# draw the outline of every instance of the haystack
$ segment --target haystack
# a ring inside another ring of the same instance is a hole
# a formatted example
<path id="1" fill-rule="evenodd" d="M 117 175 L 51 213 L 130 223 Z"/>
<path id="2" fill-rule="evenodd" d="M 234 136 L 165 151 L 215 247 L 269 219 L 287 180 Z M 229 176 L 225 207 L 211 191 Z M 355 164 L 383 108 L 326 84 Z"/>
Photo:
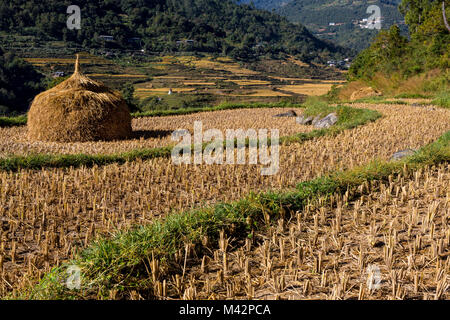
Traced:
<path id="1" fill-rule="evenodd" d="M 131 123 L 131 116 L 127 104 L 120 94 L 108 88 L 102 83 L 91 80 L 80 72 L 78 54 L 74 74 L 68 79 L 51 89 L 42 93 L 35 97 L 28 114 L 28 139 L 34 141 L 69 142 L 105 141 L 122 139 L 130 136 L 132 132 Z"/>

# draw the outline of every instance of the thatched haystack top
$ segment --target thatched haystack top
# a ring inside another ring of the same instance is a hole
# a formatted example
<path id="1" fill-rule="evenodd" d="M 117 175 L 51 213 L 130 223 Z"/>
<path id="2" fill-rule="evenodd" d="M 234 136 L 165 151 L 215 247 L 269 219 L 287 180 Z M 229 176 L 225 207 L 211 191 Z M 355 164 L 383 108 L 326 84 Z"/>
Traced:
<path id="1" fill-rule="evenodd" d="M 80 72 L 78 55 L 74 74 L 68 79 L 49 90 L 42 93 L 35 97 L 28 114 L 28 138 L 33 141 L 72 142 L 82 142 L 104 140 L 116 140 L 125 138 L 130 136 L 132 132 L 131 125 L 131 116 L 127 104 L 119 93 L 107 88 L 103 83 L 95 81 L 87 77 Z"/>

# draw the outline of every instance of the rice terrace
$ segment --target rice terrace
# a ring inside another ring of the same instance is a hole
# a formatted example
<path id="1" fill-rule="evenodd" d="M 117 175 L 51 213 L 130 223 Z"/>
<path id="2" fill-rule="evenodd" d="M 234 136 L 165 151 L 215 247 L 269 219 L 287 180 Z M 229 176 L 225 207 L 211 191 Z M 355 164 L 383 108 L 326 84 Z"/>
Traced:
<path id="1" fill-rule="evenodd" d="M 180 3 L 162 0 L 110 4 L 106 1 L 82 1 L 69 7 L 57 1 L 8 1 L 0 8 L 0 300 L 141 300 L 164 301 L 371 300 L 450 300 L 450 37 L 447 19 L 450 9 L 440 1 L 382 1 L 383 28 L 370 27 L 365 6 L 360 17 L 355 2 L 316 1 L 316 11 L 332 5 L 338 18 L 352 12 L 351 23 L 319 19 L 313 33 L 294 18 L 298 1 L 248 1 L 190 0 Z M 372 40 L 363 48 L 342 45 L 352 36 L 356 42 L 367 36 Z M 269 305 L 249 305 L 256 314 L 270 313 Z M 214 314 L 208 308 L 193 304 L 198 315 Z M 383 12 L 389 6 L 395 6 L 396 14 Z M 337 28 L 348 28 L 347 37 Z M 294 8 L 288 15 L 283 6 Z M 369 27 L 360 26 L 364 17 Z M 189 314 L 186 308 L 177 315 Z"/>

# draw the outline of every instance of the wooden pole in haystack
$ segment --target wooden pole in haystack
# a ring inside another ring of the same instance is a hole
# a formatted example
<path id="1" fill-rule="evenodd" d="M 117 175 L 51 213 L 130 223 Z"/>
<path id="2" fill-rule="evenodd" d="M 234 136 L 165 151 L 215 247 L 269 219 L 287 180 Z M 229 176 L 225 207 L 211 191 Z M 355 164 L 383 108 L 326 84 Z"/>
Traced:
<path id="1" fill-rule="evenodd" d="M 79 54 L 76 55 L 75 69 L 74 73 L 79 73 L 80 67 L 79 58 Z"/>

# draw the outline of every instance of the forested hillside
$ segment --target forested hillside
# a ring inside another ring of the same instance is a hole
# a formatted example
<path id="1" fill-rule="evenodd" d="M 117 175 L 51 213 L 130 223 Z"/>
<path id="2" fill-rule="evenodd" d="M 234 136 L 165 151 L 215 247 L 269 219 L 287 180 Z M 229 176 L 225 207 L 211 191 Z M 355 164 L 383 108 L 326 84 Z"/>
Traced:
<path id="1" fill-rule="evenodd" d="M 244 0 L 238 0 L 238 3 L 242 3 L 249 4 L 253 3 L 254 6 L 261 9 L 269 10 L 276 10 L 294 0 Z"/>
<path id="2" fill-rule="evenodd" d="M 383 29 L 389 29 L 392 25 L 397 24 L 401 26 L 401 30 L 406 34 L 406 27 L 403 23 L 403 18 L 397 7 L 401 0 L 341 0 L 339 1 L 330 0 L 242 0 L 247 3 L 253 2 L 255 7 L 272 10 L 288 18 L 291 22 L 300 23 L 304 25 L 319 38 L 333 41 L 337 44 L 359 50 L 367 48 L 378 32 L 378 30 L 371 30 L 362 28 L 357 24 L 371 15 L 366 12 L 370 5 L 376 5 L 380 7 L 383 19 L 382 26 Z"/>
<path id="3" fill-rule="evenodd" d="M 411 31 L 411 40 L 401 35 L 398 27 L 394 26 L 388 31 L 381 32 L 370 47 L 359 54 L 349 71 L 349 80 L 362 80 L 381 90 L 394 90 L 398 88 L 404 91 L 432 93 L 433 92 L 447 92 L 447 97 L 450 84 L 450 33 L 444 22 L 442 8 L 442 2 L 438 0 L 425 0 L 421 1 L 409 0 L 403 0 L 400 8 Z M 446 13 L 450 17 L 450 10 L 447 6 Z"/>
<path id="4" fill-rule="evenodd" d="M 349 74 L 351 78 L 371 78 L 375 73 L 380 72 L 387 74 L 395 72 L 400 72 L 404 77 L 408 77 L 434 69 L 447 70 L 450 66 L 450 33 L 446 28 L 443 20 L 442 13 L 441 1 L 431 0 L 418 1 L 412 0 L 403 0 L 401 7 L 403 13 L 410 28 L 411 35 L 411 39 L 401 36 L 398 26 L 393 26 L 390 30 L 380 33 L 372 45 L 358 56 L 351 68 Z"/>
<path id="5" fill-rule="evenodd" d="M 233 0 L 126 0 L 114 1 L 98 0 L 94 1 L 82 0 L 76 1 L 81 10 L 81 30 L 69 30 L 66 26 L 68 15 L 66 11 L 73 1 L 46 0 L 42 1 L 32 0 L 5 0 L 0 3 L 0 30 L 23 35 L 36 35 L 39 39 L 60 40 L 77 43 L 86 48 L 98 47 L 141 48 L 154 52 L 171 51 L 194 51 L 225 54 L 244 60 L 258 55 L 283 53 L 294 54 L 305 61 L 322 61 L 337 52 L 346 55 L 346 51 L 317 39 L 304 26 L 291 24 L 287 19 L 266 11 L 259 10 L 247 5 L 239 5 Z M 113 41 L 106 41 L 100 36 L 111 36 Z"/>

